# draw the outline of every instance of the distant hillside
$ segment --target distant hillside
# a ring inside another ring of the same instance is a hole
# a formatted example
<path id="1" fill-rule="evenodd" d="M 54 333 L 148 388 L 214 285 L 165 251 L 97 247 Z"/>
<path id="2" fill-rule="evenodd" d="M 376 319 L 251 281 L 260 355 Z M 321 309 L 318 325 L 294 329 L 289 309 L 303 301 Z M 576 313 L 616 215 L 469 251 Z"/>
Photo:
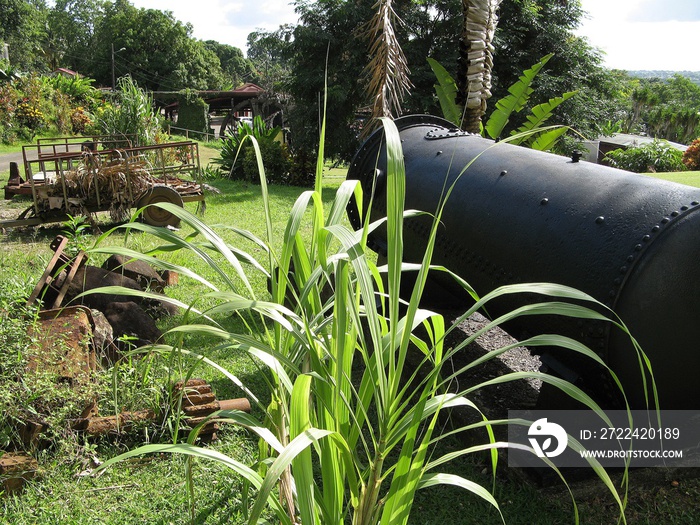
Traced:
<path id="1" fill-rule="evenodd" d="M 628 70 L 627 72 L 631 77 L 646 78 L 654 78 L 667 79 L 672 77 L 677 74 L 682 75 L 700 86 L 700 71 L 679 71 L 657 70 Z"/>

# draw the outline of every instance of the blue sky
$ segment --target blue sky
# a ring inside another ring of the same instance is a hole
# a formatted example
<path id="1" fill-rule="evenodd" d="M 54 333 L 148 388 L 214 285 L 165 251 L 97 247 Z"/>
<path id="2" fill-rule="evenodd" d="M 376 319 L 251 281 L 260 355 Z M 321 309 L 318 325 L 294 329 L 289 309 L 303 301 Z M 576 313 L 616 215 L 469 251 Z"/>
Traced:
<path id="1" fill-rule="evenodd" d="M 588 38 L 590 43 L 604 52 L 605 64 L 609 67 L 621 69 L 684 70 L 700 71 L 700 0 L 581 0 L 583 8 L 591 14 L 577 33 Z M 193 36 L 203 40 L 210 39 L 238 47 L 245 51 L 247 35 L 257 28 L 273 30 L 285 23 L 296 23 L 297 17 L 289 0 L 156 0 L 130 0 L 137 7 L 141 7 L 172 11 L 178 20 L 191 23 L 194 29 Z"/>

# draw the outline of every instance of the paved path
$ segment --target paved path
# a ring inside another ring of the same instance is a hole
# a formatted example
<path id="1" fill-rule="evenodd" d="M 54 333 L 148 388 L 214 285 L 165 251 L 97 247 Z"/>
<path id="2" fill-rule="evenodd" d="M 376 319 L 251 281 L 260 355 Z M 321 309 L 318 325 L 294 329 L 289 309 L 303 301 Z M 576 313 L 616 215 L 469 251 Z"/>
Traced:
<path id="1" fill-rule="evenodd" d="M 10 162 L 17 162 L 20 167 L 22 166 L 23 160 L 22 152 L 0 154 L 0 172 L 9 171 L 9 166 Z"/>

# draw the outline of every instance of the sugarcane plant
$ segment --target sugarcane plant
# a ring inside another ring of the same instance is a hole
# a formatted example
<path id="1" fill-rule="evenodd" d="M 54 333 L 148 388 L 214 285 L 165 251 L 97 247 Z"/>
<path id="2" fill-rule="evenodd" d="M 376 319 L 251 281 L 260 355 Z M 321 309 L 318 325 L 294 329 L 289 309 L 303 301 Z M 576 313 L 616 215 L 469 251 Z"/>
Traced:
<path id="1" fill-rule="evenodd" d="M 488 502 L 500 514 L 499 504 L 489 490 L 466 478 L 441 472 L 441 466 L 459 456 L 488 453 L 495 471 L 499 449 L 524 446 L 495 440 L 493 426 L 524 421 L 488 420 L 473 401 L 473 393 L 486 386 L 532 376 L 552 384 L 607 419 L 600 407 L 584 392 L 566 381 L 538 372 L 512 372 L 461 390 L 452 388 L 459 374 L 507 351 L 506 346 L 456 371 L 447 366 L 450 359 L 483 333 L 516 316 L 544 314 L 603 319 L 626 331 L 615 315 L 591 297 L 568 287 L 541 283 L 506 286 L 479 298 L 457 275 L 452 277 L 474 296 L 475 304 L 450 327 L 441 315 L 418 306 L 430 272 L 439 270 L 430 264 L 440 219 L 452 187 L 445 187 L 444 198 L 435 210 L 432 230 L 421 265 L 403 263 L 403 219 L 419 212 L 404 209 L 405 179 L 400 136 L 392 120 L 382 119 L 387 161 L 386 218 L 354 230 L 348 225 L 344 210 L 352 198 L 367 218 L 373 195 L 364 195 L 358 181 L 342 182 L 328 210 L 321 199 L 323 164 L 323 127 L 314 188 L 303 192 L 293 205 L 280 244 L 272 227 L 264 168 L 259 161 L 260 182 L 266 221 L 266 236 L 263 240 L 242 229 L 232 229 L 246 242 L 252 241 L 266 253 L 264 262 L 228 243 L 199 217 L 168 203 L 156 204 L 178 216 L 194 233 L 185 236 L 135 221 L 119 227 L 153 235 L 161 244 L 147 255 L 122 247 L 102 247 L 107 232 L 92 252 L 115 252 L 180 272 L 182 278 L 196 279 L 206 291 L 200 297 L 215 304 L 199 312 L 194 304 L 175 303 L 189 310 L 184 322 L 166 334 L 177 344 L 148 347 L 147 352 L 175 353 L 212 366 L 244 389 L 234 372 L 218 365 L 207 354 L 187 349 L 187 336 L 207 336 L 218 351 L 247 352 L 265 367 L 272 401 L 264 405 L 253 391 L 245 389 L 261 418 L 233 410 L 214 413 L 212 419 L 242 425 L 258 436 L 262 445 L 257 463 L 248 465 L 213 448 L 194 445 L 200 427 L 194 427 L 186 442 L 144 445 L 103 463 L 101 470 L 130 457 L 148 453 L 173 453 L 219 462 L 244 479 L 252 492 L 246 521 L 253 525 L 271 514 L 282 524 L 407 524 L 416 491 L 439 485 L 455 485 Z M 536 293 L 548 299 L 489 322 L 488 326 L 450 349 L 444 340 L 457 324 L 496 298 L 511 293 Z M 475 411 L 478 421 L 456 430 L 485 429 L 489 438 L 483 443 L 435 458 L 435 445 L 445 437 L 438 418 L 456 406 Z M 187 249 L 206 262 L 216 279 L 154 257 L 153 253 Z M 538 335 L 520 343 L 526 346 L 556 346 L 580 353 L 608 368 L 596 353 L 574 340 L 555 335 Z M 386 225 L 388 247 L 386 264 L 378 266 L 367 244 L 368 234 L 381 223 Z M 612 494 L 624 522 L 625 487 L 616 488 L 605 470 L 591 458 L 591 465 Z M 250 280 L 254 272 L 269 280 L 269 296 L 257 294 Z M 399 291 L 409 269 L 416 281 L 409 298 L 402 299 Z M 241 329 L 234 332 L 223 327 L 217 317 L 239 316 Z M 188 482 L 192 484 L 195 470 L 190 470 Z M 420 359 L 408 359 L 413 351 Z"/>

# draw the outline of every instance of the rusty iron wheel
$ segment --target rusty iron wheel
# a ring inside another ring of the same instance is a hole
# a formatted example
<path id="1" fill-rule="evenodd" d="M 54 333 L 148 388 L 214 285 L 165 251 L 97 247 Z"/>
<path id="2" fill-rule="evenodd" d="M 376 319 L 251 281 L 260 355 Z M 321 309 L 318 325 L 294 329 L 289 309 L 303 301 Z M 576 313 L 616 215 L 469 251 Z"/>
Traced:
<path id="1" fill-rule="evenodd" d="M 155 185 L 138 200 L 137 207 L 141 208 L 151 204 L 167 202 L 183 207 L 183 200 L 179 193 L 171 187 L 164 185 Z M 145 223 L 150 225 L 163 227 L 168 226 L 179 226 L 180 219 L 166 210 L 156 206 L 149 206 L 142 212 L 142 218 Z"/>

